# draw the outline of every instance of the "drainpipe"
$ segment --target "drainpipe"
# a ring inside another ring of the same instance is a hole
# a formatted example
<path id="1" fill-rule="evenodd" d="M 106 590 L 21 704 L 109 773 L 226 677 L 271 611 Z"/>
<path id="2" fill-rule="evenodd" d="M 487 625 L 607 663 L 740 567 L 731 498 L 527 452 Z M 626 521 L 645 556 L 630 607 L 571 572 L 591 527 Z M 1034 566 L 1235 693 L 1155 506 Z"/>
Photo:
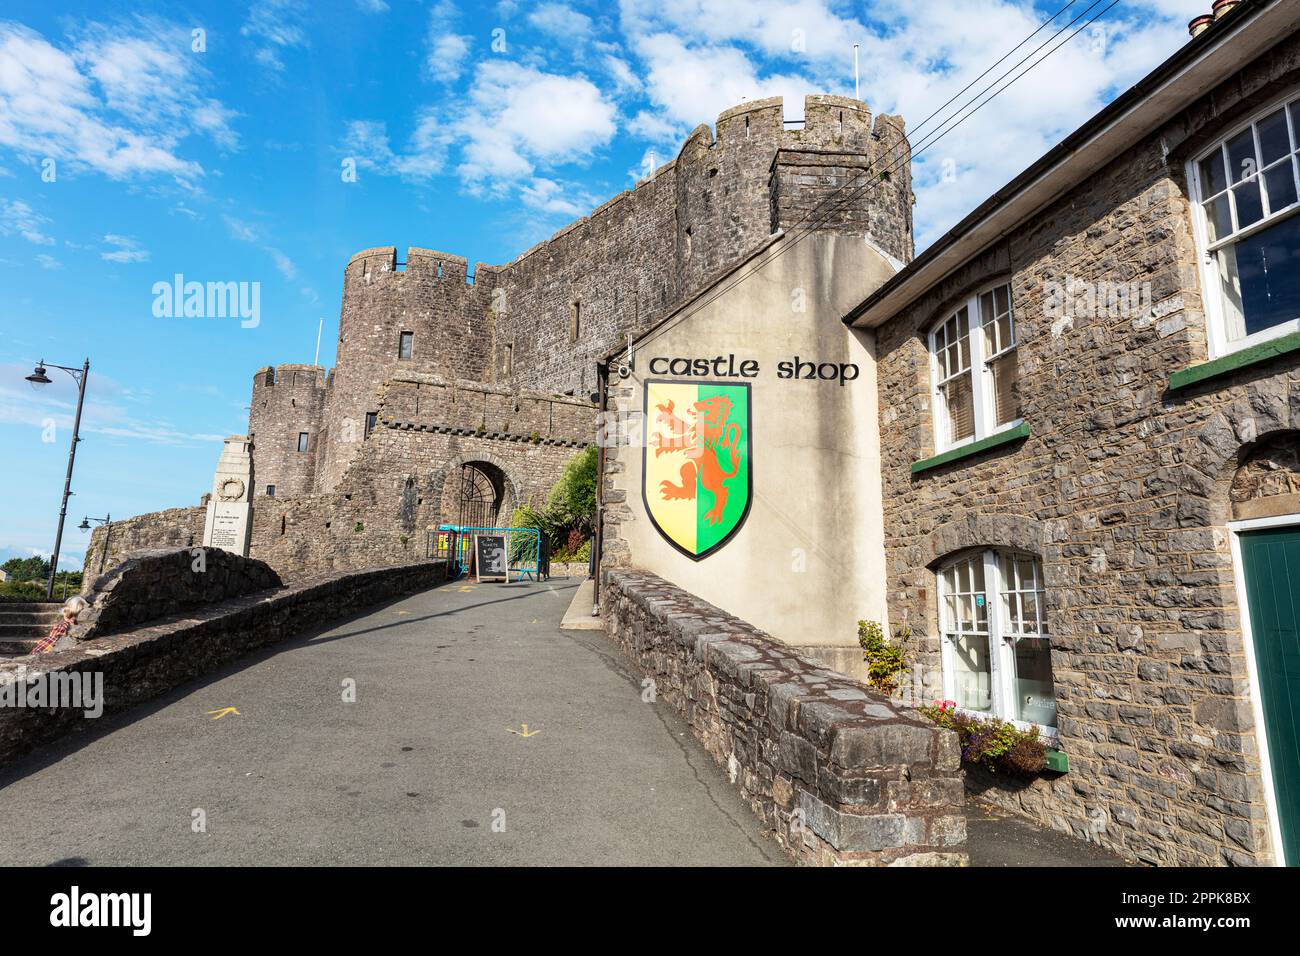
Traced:
<path id="1" fill-rule="evenodd" d="M 605 478 L 605 448 L 609 432 L 605 418 L 607 407 L 608 364 L 600 361 L 597 365 L 598 381 L 598 427 L 597 431 L 598 459 L 598 478 L 596 492 L 596 512 L 593 547 L 594 559 L 593 571 L 594 585 L 592 617 L 600 617 L 600 571 L 603 541 L 603 490 Z"/>

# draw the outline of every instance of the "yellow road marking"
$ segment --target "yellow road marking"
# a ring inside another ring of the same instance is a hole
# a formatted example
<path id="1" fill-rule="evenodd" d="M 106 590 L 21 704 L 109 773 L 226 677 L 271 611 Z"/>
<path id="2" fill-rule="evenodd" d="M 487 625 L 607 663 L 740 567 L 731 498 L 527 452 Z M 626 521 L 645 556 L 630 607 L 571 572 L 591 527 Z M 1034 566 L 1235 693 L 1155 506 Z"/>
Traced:
<path id="1" fill-rule="evenodd" d="M 523 723 L 521 726 L 522 730 L 515 730 L 507 727 L 508 732 L 526 738 L 540 734 L 542 732 L 540 729 L 531 731 L 530 732 L 528 723 Z"/>
<path id="2" fill-rule="evenodd" d="M 229 714 L 233 714 L 238 716 L 242 716 L 236 707 L 229 706 L 218 710 L 208 711 L 207 714 L 217 716 L 211 716 L 210 719 L 216 721 Z"/>

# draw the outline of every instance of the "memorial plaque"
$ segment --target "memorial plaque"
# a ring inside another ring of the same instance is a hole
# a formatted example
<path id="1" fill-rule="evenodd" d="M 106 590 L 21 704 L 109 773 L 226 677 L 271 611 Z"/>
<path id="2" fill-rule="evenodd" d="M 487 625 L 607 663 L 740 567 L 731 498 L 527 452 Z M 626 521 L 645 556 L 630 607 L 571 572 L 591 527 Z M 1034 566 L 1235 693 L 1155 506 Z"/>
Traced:
<path id="1" fill-rule="evenodd" d="M 252 467 L 250 443 L 244 435 L 227 438 L 214 476 L 213 491 L 208 503 L 203 542 L 204 546 L 223 550 L 248 557 L 251 528 L 251 505 Z"/>

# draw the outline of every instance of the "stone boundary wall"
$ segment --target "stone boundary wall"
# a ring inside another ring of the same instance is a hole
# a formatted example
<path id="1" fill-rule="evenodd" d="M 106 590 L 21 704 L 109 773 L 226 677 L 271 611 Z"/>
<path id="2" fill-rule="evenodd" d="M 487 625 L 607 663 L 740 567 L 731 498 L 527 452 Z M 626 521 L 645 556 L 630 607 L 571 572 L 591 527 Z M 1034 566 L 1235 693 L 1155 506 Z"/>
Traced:
<path id="1" fill-rule="evenodd" d="M 957 737 L 848 678 L 800 656 L 774 638 L 650 573 L 609 569 L 602 574 L 601 617 L 607 633 L 654 681 L 658 696 L 685 718 L 706 749 L 728 773 L 774 838 L 801 862 L 823 865 L 879 865 L 934 866 L 967 864 L 963 776 Z"/>
<path id="2" fill-rule="evenodd" d="M 0 696 L 21 676 L 30 682 L 47 671 L 54 680 L 73 674 L 103 674 L 103 715 L 122 712 L 214 670 L 254 650 L 339 621 L 382 602 L 432 587 L 446 580 L 446 562 L 436 561 L 322 576 L 285 589 L 243 596 L 95 641 L 70 650 L 0 661 Z M 7 766 L 35 747 L 71 733 L 96 727 L 98 720 L 85 718 L 82 708 L 0 707 L 0 769 Z"/>
<path id="3" fill-rule="evenodd" d="M 86 578 L 102 573 L 120 562 L 123 554 L 137 550 L 173 547 L 190 547 L 202 545 L 206 515 L 206 504 L 196 506 L 164 510 L 113 521 L 111 526 L 100 525 L 93 530 L 84 561 L 84 569 Z"/>
<path id="4" fill-rule="evenodd" d="M 155 619 L 251 593 L 282 587 L 284 582 L 267 564 L 218 549 L 208 548 L 183 548 L 130 552 L 104 574 L 86 580 L 80 595 L 92 605 L 78 620 L 74 635 L 79 641 L 103 636 Z"/>

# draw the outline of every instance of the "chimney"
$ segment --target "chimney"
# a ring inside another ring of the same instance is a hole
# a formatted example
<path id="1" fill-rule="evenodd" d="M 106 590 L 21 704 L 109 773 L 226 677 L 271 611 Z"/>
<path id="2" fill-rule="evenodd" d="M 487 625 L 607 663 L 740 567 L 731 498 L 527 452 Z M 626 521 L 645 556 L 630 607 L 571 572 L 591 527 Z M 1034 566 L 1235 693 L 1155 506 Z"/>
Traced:
<path id="1" fill-rule="evenodd" d="M 1208 14 L 1203 14 L 1194 18 L 1190 21 L 1188 26 L 1189 34 L 1194 38 L 1206 31 L 1215 20 L 1215 16 Z"/>
<path id="2" fill-rule="evenodd" d="M 1215 19 L 1221 18 L 1227 14 L 1239 4 L 1242 0 L 1216 0 L 1212 5 L 1212 12 Z"/>

